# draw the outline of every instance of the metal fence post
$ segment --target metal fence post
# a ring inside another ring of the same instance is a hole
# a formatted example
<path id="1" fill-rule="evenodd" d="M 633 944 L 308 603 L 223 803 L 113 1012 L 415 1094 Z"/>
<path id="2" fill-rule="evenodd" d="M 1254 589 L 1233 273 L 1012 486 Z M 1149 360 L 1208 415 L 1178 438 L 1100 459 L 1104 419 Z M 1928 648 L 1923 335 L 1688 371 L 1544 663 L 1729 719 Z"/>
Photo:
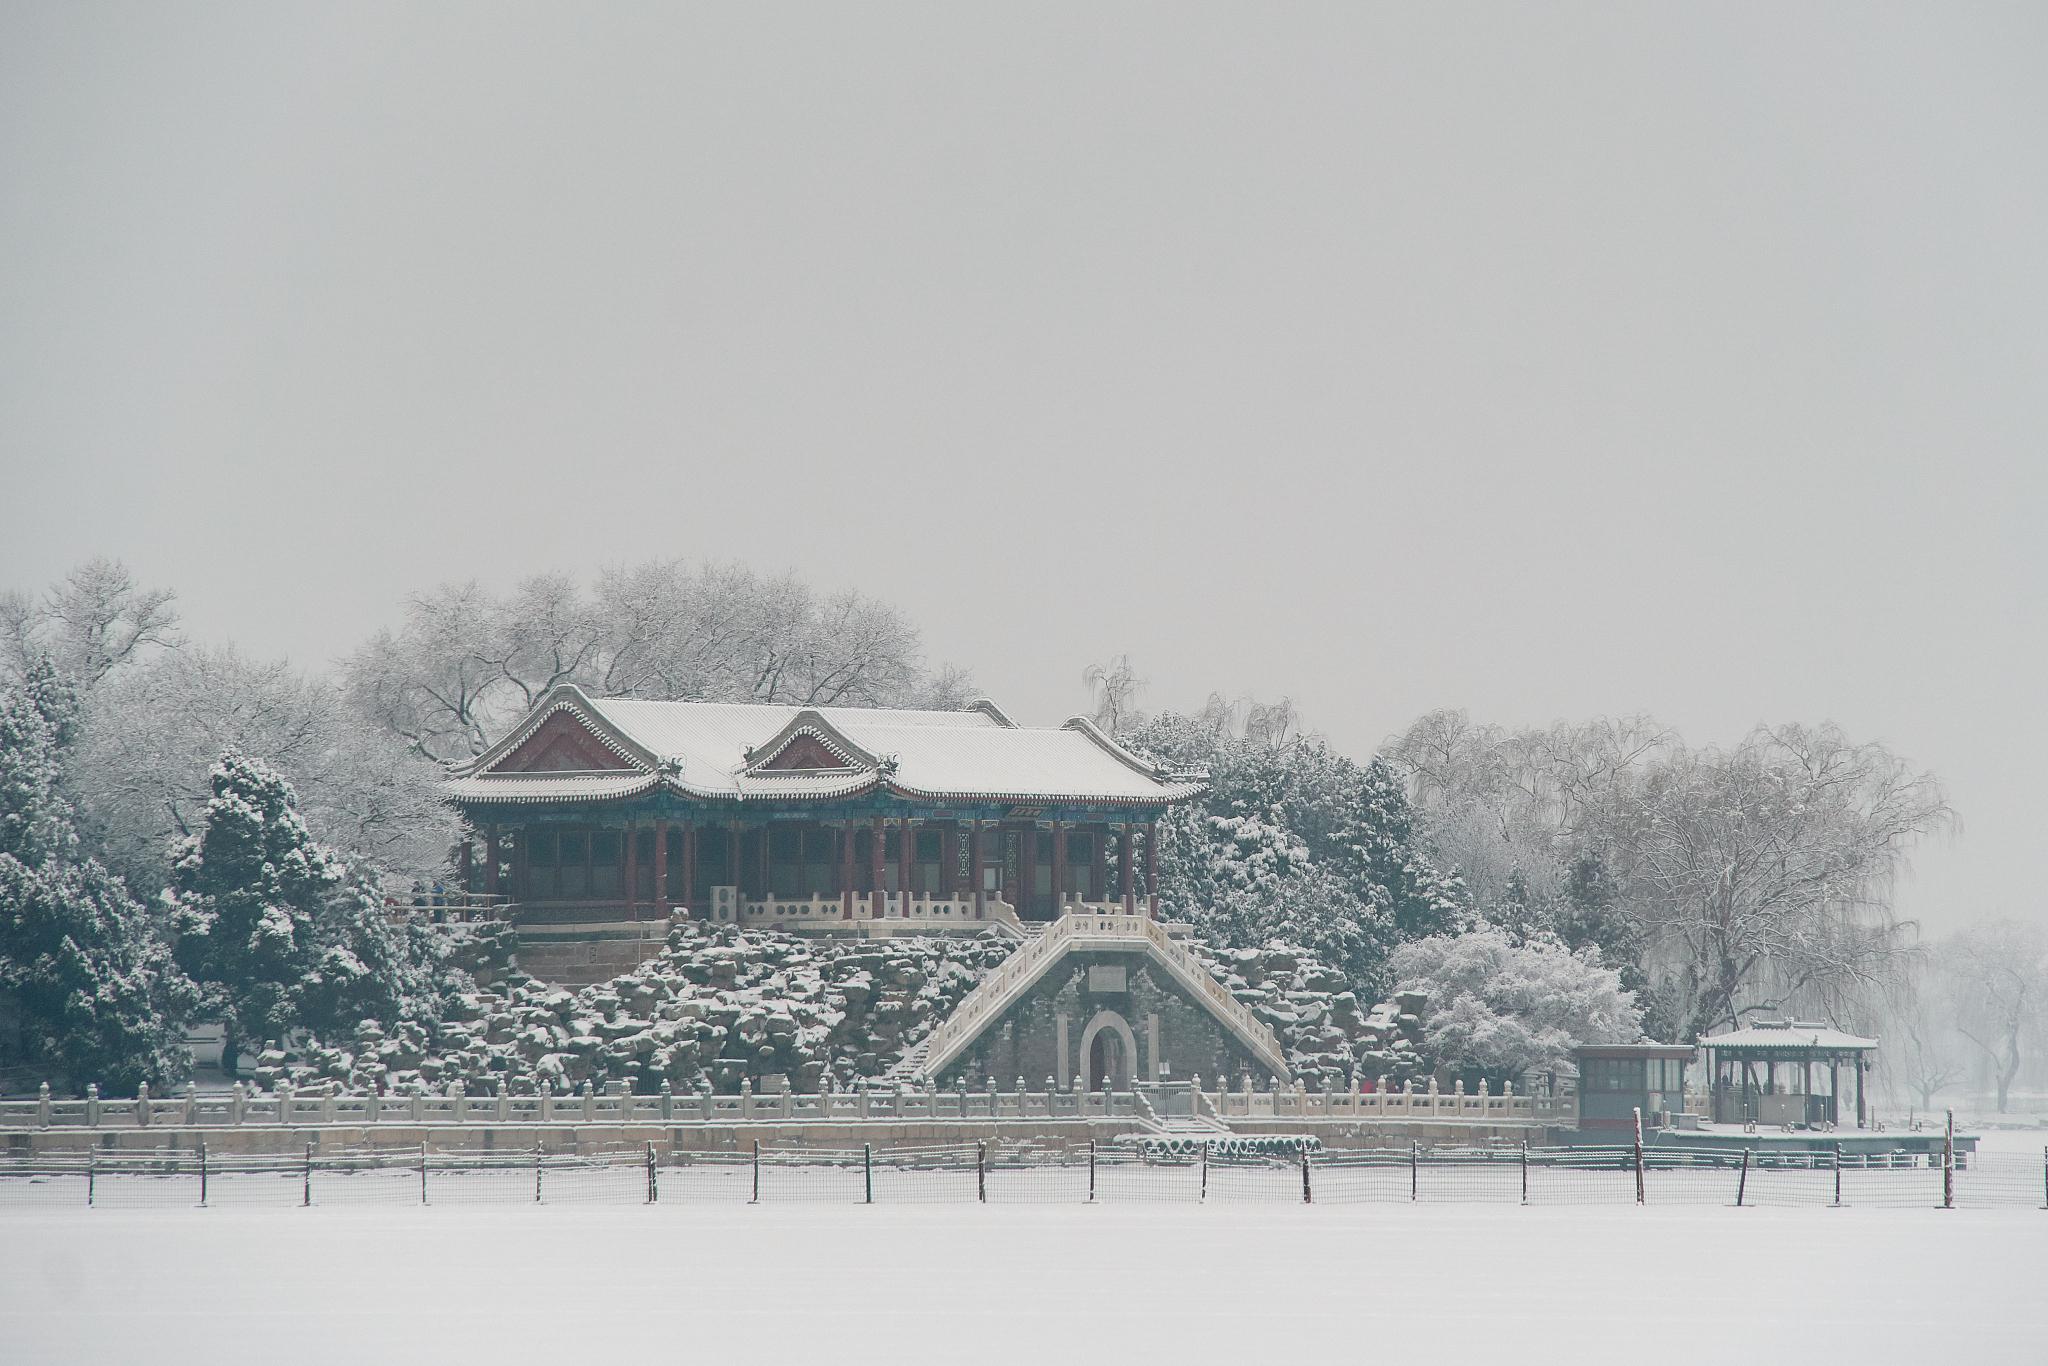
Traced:
<path id="1" fill-rule="evenodd" d="M 203 1139 L 198 1142 L 198 1149 L 200 1184 L 200 1207 L 206 1206 L 208 1193 L 208 1168 L 206 1146 Z"/>
<path id="2" fill-rule="evenodd" d="M 1634 1107 L 1633 1148 L 1635 1171 L 1636 1203 L 1641 1204 L 1646 1203 L 1644 1168 L 1643 1129 L 1641 1107 Z"/>
<path id="3" fill-rule="evenodd" d="M 1208 1186 L 1210 1150 L 1212 1146 L 1210 1142 L 1204 1140 L 1201 1145 L 1200 1154 L 1200 1190 L 1199 1201 L 1205 1203 Z"/>
<path id="4" fill-rule="evenodd" d="M 1738 1208 L 1743 1207 L 1745 1198 L 1747 1177 L 1749 1173 L 1751 1152 L 1746 1146 L 1742 1151 L 1741 1167 L 1738 1180 L 1738 1187 L 1736 1204 Z"/>
<path id="5" fill-rule="evenodd" d="M 1309 1145 L 1305 1137 L 1300 1145 L 1300 1161 L 1302 1184 L 1302 1197 L 1305 1204 L 1312 1203 L 1312 1194 Z"/>
<path id="6" fill-rule="evenodd" d="M 88 1148 L 87 1155 L 87 1164 L 86 1168 L 88 1181 L 87 1188 L 87 1203 L 90 1208 L 95 1202 L 96 1173 L 95 1168 L 95 1153 Z"/>
<path id="7" fill-rule="evenodd" d="M 420 1148 L 419 1162 L 422 1205 L 428 1204 L 428 1154 L 426 1141 L 422 1141 Z"/>
<path id="8" fill-rule="evenodd" d="M 1088 1201 L 1092 1203 L 1096 1197 L 1096 1144 L 1092 1137 L 1089 1141 L 1088 1156 Z"/>
<path id="9" fill-rule="evenodd" d="M 307 1142 L 303 1172 L 302 1199 L 302 1207 L 309 1207 L 311 1203 L 311 1183 L 314 1155 L 314 1143 Z"/>
<path id="10" fill-rule="evenodd" d="M 1954 1126 L 1953 1109 L 1946 1111 L 1943 1154 L 1943 1209 L 1952 1209 L 1954 1193 Z"/>
<path id="11" fill-rule="evenodd" d="M 1529 1202 L 1529 1142 L 1525 1139 L 1521 1142 L 1520 1162 L 1521 1203 L 1526 1206 Z"/>
<path id="12" fill-rule="evenodd" d="M 1411 1139 L 1410 1158 L 1411 1192 L 1411 1202 L 1418 1200 L 1419 1178 L 1419 1141 Z"/>
<path id="13" fill-rule="evenodd" d="M 1841 1160 L 1842 1156 L 1842 1145 L 1837 1139 L 1832 1146 L 1833 1190 L 1833 1205 L 1837 1207 L 1841 1206 L 1842 1180 Z"/>
<path id="14" fill-rule="evenodd" d="M 542 1202 L 543 1190 L 544 1148 L 542 1144 L 537 1143 L 534 1152 L 534 1199 L 537 1204 Z"/>
<path id="15" fill-rule="evenodd" d="M 655 1148 L 653 1142 L 647 1141 L 646 1148 L 647 1204 L 658 1203 L 658 1181 Z"/>
<path id="16" fill-rule="evenodd" d="M 759 1203 L 761 1194 L 761 1181 L 760 1148 L 759 1139 L 754 1139 L 752 1145 L 751 1177 L 752 1181 L 751 1196 L 751 1203 Z"/>
<path id="17" fill-rule="evenodd" d="M 985 1204 L 987 1200 L 986 1173 L 986 1160 L 987 1154 L 985 1142 L 977 1142 L 977 1200 Z"/>
<path id="18" fill-rule="evenodd" d="M 872 1159 L 872 1145 L 868 1143 L 863 1143 L 864 1203 L 873 1204 Z"/>

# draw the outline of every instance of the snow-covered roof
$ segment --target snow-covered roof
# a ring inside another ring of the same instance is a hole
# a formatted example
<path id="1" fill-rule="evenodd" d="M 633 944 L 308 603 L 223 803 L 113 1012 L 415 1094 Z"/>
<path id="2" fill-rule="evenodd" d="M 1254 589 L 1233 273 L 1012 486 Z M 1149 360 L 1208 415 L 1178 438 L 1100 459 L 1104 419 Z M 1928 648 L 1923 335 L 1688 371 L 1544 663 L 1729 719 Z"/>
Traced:
<path id="1" fill-rule="evenodd" d="M 1851 1051 L 1876 1049 L 1879 1040 L 1853 1035 L 1822 1023 L 1790 1021 L 1759 1021 L 1729 1032 L 1700 1038 L 1697 1043 L 1703 1048 L 1742 1049 L 1832 1050 Z"/>
<path id="2" fill-rule="evenodd" d="M 827 799 L 882 789 L 916 798 L 1159 805 L 1202 791 L 1202 781 L 1164 773 L 1116 744 L 1084 718 L 1056 727 L 1018 727 L 991 704 L 979 702 L 958 712 L 592 698 L 570 684 L 552 690 L 523 723 L 446 785 L 452 797 L 470 801 L 547 802 L 631 797 L 664 786 L 687 796 L 732 800 Z M 519 772 L 519 748 L 552 717 L 567 712 L 618 767 Z M 802 753 L 830 755 L 830 766 L 778 764 L 778 756 L 801 739 L 809 741 Z"/>

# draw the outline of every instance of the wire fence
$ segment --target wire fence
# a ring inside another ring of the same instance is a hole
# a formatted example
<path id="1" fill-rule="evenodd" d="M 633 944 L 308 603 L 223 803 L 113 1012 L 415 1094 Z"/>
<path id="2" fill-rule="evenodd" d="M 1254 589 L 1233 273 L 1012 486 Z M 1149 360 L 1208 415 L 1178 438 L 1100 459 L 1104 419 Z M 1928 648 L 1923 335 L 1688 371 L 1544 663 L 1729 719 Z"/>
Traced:
<path id="1" fill-rule="evenodd" d="M 2025 1154 L 1857 1154 L 1824 1147 L 1742 1150 L 1702 1147 L 1433 1148 L 1243 1152 L 1223 1143 L 1176 1143 L 1169 1152 L 1132 1145 L 1070 1147 L 963 1143 L 889 1148 L 756 1147 L 742 1152 L 701 1152 L 644 1145 L 574 1155 L 541 1151 L 439 1152 L 420 1147 L 268 1154 L 209 1154 L 205 1149 L 133 1150 L 0 1157 L 0 1209 L 378 1205 L 970 1203 L 1472 1203 L 1550 1205 L 1872 1206 L 2048 1209 L 2048 1149 L 2039 1160 Z"/>

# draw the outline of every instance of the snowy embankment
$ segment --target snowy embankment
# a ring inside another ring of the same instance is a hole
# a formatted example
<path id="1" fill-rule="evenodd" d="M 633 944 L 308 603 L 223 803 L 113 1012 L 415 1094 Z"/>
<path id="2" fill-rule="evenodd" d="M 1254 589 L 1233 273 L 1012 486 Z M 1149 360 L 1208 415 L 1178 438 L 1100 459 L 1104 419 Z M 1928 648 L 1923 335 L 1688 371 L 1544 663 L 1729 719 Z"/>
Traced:
<path id="1" fill-rule="evenodd" d="M 1789 1343 L 1825 1361 L 2037 1363 L 2048 1349 L 2048 1213 L 1833 1210 L 1222 1207 L 660 1207 L 528 1208 L 240 1210 L 10 1215 L 0 1242 L 0 1344 L 8 1361 L 286 1362 L 692 1360 L 915 1363 L 1093 1361 L 1511 1360 L 1526 1366 L 1660 1360 L 1771 1358 Z"/>

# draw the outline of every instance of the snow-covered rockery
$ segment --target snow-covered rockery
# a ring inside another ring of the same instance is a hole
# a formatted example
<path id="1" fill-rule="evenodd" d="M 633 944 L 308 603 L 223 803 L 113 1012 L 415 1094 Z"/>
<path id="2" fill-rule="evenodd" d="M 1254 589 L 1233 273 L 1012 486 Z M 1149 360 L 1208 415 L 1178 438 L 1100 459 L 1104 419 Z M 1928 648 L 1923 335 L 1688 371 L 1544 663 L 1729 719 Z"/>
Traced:
<path id="1" fill-rule="evenodd" d="M 1324 1090 L 1341 1089 L 1362 1078 L 1376 1085 L 1382 1076 L 1396 1082 L 1422 1076 L 1428 1070 L 1420 1051 L 1427 995 L 1410 991 L 1365 1010 L 1336 970 L 1297 947 L 1275 943 L 1256 949 L 1218 950 L 1197 946 L 1219 980 L 1276 1033 L 1287 1052 L 1290 1067 L 1301 1081 Z"/>
<path id="2" fill-rule="evenodd" d="M 574 991 L 515 974 L 500 988 L 451 996 L 439 1026 L 363 1024 L 347 1044 L 265 1052 L 252 1076 L 262 1086 L 335 1084 L 350 1090 L 443 1091 L 459 1081 L 468 1094 L 529 1093 L 623 1082 L 637 1092 L 738 1092 L 743 1080 L 808 1092 L 881 1075 L 955 1009 L 976 984 L 1017 947 L 999 935 L 846 941 L 688 924 L 674 929 L 662 954 L 608 982 Z M 1347 1086 L 1354 1078 L 1403 1080 L 1422 1075 L 1420 994 L 1364 1009 L 1335 970 L 1296 947 L 1274 944 L 1261 949 L 1201 951 L 1220 981 L 1276 1031 L 1296 1076 L 1320 1090 Z"/>
<path id="3" fill-rule="evenodd" d="M 366 1023 L 349 1046 L 266 1052 L 254 1077 L 263 1085 L 335 1082 L 349 1088 L 404 1092 L 461 1082 L 469 1094 L 495 1093 L 501 1086 L 516 1094 L 624 1082 L 640 1093 L 658 1092 L 665 1081 L 678 1091 L 736 1092 L 747 1077 L 758 1087 L 772 1077 L 803 1093 L 880 1074 L 947 1015 L 986 973 L 1015 947 L 1013 941 L 995 936 L 839 941 L 684 924 L 672 931 L 664 952 L 609 982 L 573 991 L 515 974 L 502 989 L 455 996 L 437 1029 L 405 1024 L 390 1033 Z"/>

